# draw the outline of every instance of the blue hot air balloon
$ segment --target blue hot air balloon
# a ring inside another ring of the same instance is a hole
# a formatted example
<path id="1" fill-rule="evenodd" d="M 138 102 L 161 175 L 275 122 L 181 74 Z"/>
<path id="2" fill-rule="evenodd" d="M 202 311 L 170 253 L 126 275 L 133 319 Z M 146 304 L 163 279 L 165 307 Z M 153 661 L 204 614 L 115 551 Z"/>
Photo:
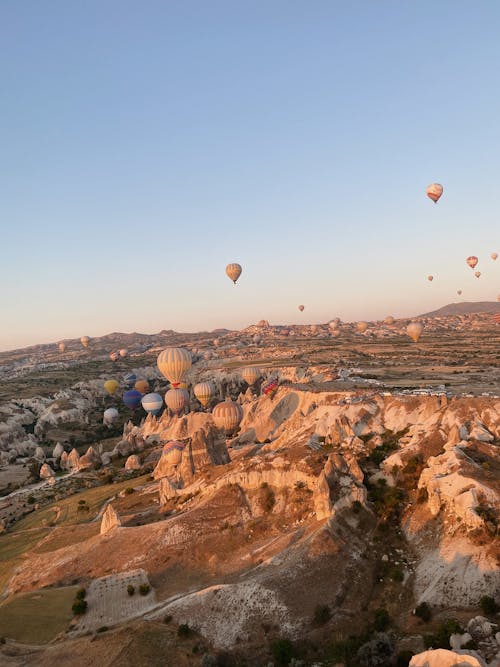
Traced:
<path id="1" fill-rule="evenodd" d="M 136 375 L 134 373 L 130 373 L 124 376 L 124 380 L 125 384 L 129 387 L 133 387 L 137 379 Z"/>
<path id="2" fill-rule="evenodd" d="M 141 404 L 142 395 L 138 390 L 132 389 L 124 392 L 122 399 L 124 403 L 129 409 L 134 410 Z"/>
<path id="3" fill-rule="evenodd" d="M 160 413 L 163 405 L 163 399 L 161 395 L 157 393 L 149 393 L 142 397 L 142 406 L 146 412 L 150 413 L 156 416 Z"/>

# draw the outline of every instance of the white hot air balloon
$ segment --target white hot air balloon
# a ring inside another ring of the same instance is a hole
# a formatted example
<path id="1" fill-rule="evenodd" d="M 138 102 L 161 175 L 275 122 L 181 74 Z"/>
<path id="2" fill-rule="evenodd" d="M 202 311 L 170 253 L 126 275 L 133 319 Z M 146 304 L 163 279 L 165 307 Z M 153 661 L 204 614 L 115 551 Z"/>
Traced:
<path id="1" fill-rule="evenodd" d="M 215 424 L 217 428 L 223 428 L 227 435 L 234 433 L 238 428 L 243 416 L 243 410 L 240 404 L 233 402 L 229 397 L 226 400 L 216 405 L 212 413 Z"/>
<path id="2" fill-rule="evenodd" d="M 125 348 L 123 348 L 119 350 L 119 353 L 120 357 L 124 358 L 127 357 L 128 353 L 128 350 Z"/>
<path id="3" fill-rule="evenodd" d="M 245 367 L 241 372 L 243 380 L 251 387 L 260 377 L 260 370 L 255 367 Z"/>
<path id="4" fill-rule="evenodd" d="M 160 394 L 156 393 L 149 393 L 144 395 L 141 401 L 142 406 L 147 413 L 152 414 L 156 416 L 160 413 L 163 406 L 163 399 Z"/>
<path id="5" fill-rule="evenodd" d="M 103 422 L 104 424 L 109 426 L 115 422 L 118 419 L 119 415 L 118 410 L 112 407 L 105 410 L 103 416 Z"/>
<path id="6" fill-rule="evenodd" d="M 411 322 L 407 327 L 407 334 L 414 342 L 418 342 L 423 331 L 423 325 L 419 322 Z"/>
<path id="7" fill-rule="evenodd" d="M 492 252 L 490 256 L 493 261 L 496 261 L 498 257 L 498 253 L 496 252 Z"/>
<path id="8" fill-rule="evenodd" d="M 426 193 L 429 198 L 435 203 L 439 200 L 442 195 L 443 191 L 443 186 L 438 183 L 433 183 L 427 187 Z"/>
<path id="9" fill-rule="evenodd" d="M 157 361 L 157 365 L 160 371 L 171 383 L 175 389 L 182 381 L 186 373 L 191 367 L 192 361 L 191 354 L 188 350 L 181 348 L 167 348 L 159 354 Z"/>
<path id="10" fill-rule="evenodd" d="M 356 328 L 359 333 L 364 333 L 367 329 L 368 327 L 368 323 L 365 321 L 361 321 L 356 323 Z"/>
<path id="11" fill-rule="evenodd" d="M 185 389 L 174 388 L 167 391 L 165 395 L 165 404 L 174 415 L 179 415 L 185 408 L 187 404 L 186 395 L 187 393 Z"/>
<path id="12" fill-rule="evenodd" d="M 200 382 L 193 387 L 193 392 L 196 398 L 201 404 L 204 408 L 208 405 L 213 395 L 213 385 L 209 382 Z"/>
<path id="13" fill-rule="evenodd" d="M 235 285 L 242 272 L 242 268 L 240 264 L 236 263 L 231 263 L 226 266 L 226 274 L 233 282 Z"/>

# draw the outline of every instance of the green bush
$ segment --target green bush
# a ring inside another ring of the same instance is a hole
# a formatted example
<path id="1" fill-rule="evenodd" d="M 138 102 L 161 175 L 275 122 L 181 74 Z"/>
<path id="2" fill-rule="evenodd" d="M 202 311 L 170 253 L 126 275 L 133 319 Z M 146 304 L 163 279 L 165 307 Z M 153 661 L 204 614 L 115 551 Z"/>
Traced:
<path id="1" fill-rule="evenodd" d="M 86 595 L 86 589 L 84 588 L 80 588 L 76 593 L 76 599 L 85 599 Z"/>
<path id="2" fill-rule="evenodd" d="M 134 488 L 130 487 L 127 487 L 124 492 L 127 495 L 133 494 L 134 492 Z"/>
<path id="3" fill-rule="evenodd" d="M 482 611 L 484 615 L 488 616 L 496 614 L 499 610 L 498 606 L 494 599 L 490 596 L 486 595 L 481 597 L 480 602 L 480 606 Z"/>
<path id="4" fill-rule="evenodd" d="M 192 633 L 192 631 L 188 624 L 180 624 L 177 631 L 178 636 L 182 638 L 186 638 L 190 636 Z"/>
<path id="5" fill-rule="evenodd" d="M 314 612 L 313 620 L 313 624 L 317 626 L 321 626 L 327 623 L 331 619 L 332 615 L 331 608 L 327 605 L 317 605 Z"/>
<path id="6" fill-rule="evenodd" d="M 127 587 L 127 592 L 129 596 L 133 596 L 135 592 L 135 587 L 131 584 L 130 583 Z"/>
<path id="7" fill-rule="evenodd" d="M 278 665 L 288 665 L 292 659 L 295 655 L 295 651 L 292 643 L 290 640 L 282 638 L 275 641 L 272 646 L 272 653 L 275 660 L 277 661 Z"/>
<path id="8" fill-rule="evenodd" d="M 144 583 L 139 586 L 139 593 L 144 596 L 148 594 L 151 589 L 150 585 Z"/>
<path id="9" fill-rule="evenodd" d="M 31 495 L 27 498 L 28 505 L 29 504 L 35 504 L 36 500 L 35 496 Z"/>
<path id="10" fill-rule="evenodd" d="M 411 659 L 414 655 L 413 651 L 409 650 L 403 650 L 398 653 L 396 663 L 396 667 L 408 667 Z"/>
<path id="11" fill-rule="evenodd" d="M 163 622 L 166 624 L 169 624 L 172 620 L 172 615 L 167 615 L 163 618 Z"/>
<path id="12" fill-rule="evenodd" d="M 101 633 L 105 632 L 109 629 L 108 626 L 102 626 L 97 629 L 97 633 Z"/>
<path id="13" fill-rule="evenodd" d="M 382 632 L 388 628 L 390 624 L 390 619 L 388 611 L 384 608 L 379 608 L 375 610 L 374 615 L 373 628 L 378 632 Z"/>
<path id="14" fill-rule="evenodd" d="M 84 614 L 87 610 L 87 608 L 88 604 L 86 600 L 82 599 L 76 599 L 73 604 L 72 607 L 72 611 L 75 616 Z"/>
<path id="15" fill-rule="evenodd" d="M 431 608 L 429 607 L 428 603 L 424 601 L 418 605 L 415 609 L 415 615 L 425 622 L 430 622 L 432 615 Z"/>
<path id="16" fill-rule="evenodd" d="M 449 639 L 452 634 L 463 634 L 463 630 L 459 623 L 456 619 L 448 619 L 440 625 L 435 634 L 427 635 L 424 638 L 424 642 L 427 648 L 431 647 L 435 649 L 439 648 L 448 649 L 450 648 Z"/>

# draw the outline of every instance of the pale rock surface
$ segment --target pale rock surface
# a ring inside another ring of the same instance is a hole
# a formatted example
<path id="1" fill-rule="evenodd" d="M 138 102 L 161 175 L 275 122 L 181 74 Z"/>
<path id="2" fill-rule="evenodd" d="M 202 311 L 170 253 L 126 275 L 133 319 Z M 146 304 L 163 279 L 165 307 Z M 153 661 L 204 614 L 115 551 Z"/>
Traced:
<path id="1" fill-rule="evenodd" d="M 38 446 L 39 447 L 36 447 L 34 455 L 37 460 L 40 461 L 44 461 L 45 459 L 45 453 L 42 447 Z"/>
<path id="2" fill-rule="evenodd" d="M 129 456 L 126 461 L 124 466 L 126 470 L 139 470 L 141 466 L 140 460 L 138 456 L 134 454 L 134 455 Z"/>
<path id="3" fill-rule="evenodd" d="M 60 458 L 65 450 L 63 446 L 58 442 L 55 446 L 52 453 L 52 457 L 55 459 Z"/>
<path id="4" fill-rule="evenodd" d="M 496 625 L 490 622 L 487 618 L 481 616 L 477 616 L 471 619 L 470 619 L 466 627 L 467 631 L 475 641 L 480 641 L 492 636 L 496 627 Z"/>
<path id="5" fill-rule="evenodd" d="M 55 473 L 51 467 L 46 463 L 45 463 L 41 466 L 40 470 L 40 474 L 39 472 L 40 479 L 46 480 L 55 478 Z"/>
<path id="6" fill-rule="evenodd" d="M 110 503 L 106 508 L 103 514 L 101 522 L 100 533 L 101 535 L 105 534 L 109 532 L 115 528 L 121 526 L 121 522 L 118 515 Z"/>
<path id="7" fill-rule="evenodd" d="M 72 449 L 68 456 L 67 460 L 67 464 L 69 469 L 78 468 L 80 457 L 76 448 Z"/>
<path id="8" fill-rule="evenodd" d="M 69 457 L 67 452 L 63 451 L 60 458 L 60 464 L 61 470 L 68 470 L 69 468 L 68 459 Z"/>
<path id="9" fill-rule="evenodd" d="M 434 650 L 429 650 L 414 656 L 410 659 L 409 667 L 487 667 L 485 663 L 479 658 L 472 655 L 444 649 L 438 649 Z"/>

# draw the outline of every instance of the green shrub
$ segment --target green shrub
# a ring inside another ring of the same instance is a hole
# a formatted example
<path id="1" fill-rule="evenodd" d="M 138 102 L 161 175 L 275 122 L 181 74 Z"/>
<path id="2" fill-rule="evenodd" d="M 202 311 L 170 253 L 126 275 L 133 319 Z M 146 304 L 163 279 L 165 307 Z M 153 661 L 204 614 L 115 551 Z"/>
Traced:
<path id="1" fill-rule="evenodd" d="M 27 498 L 28 505 L 29 504 L 35 504 L 36 500 L 35 496 L 31 495 Z"/>
<path id="2" fill-rule="evenodd" d="M 480 606 L 482 611 L 484 615 L 488 616 L 496 614 L 499 610 L 498 606 L 494 599 L 490 596 L 486 595 L 481 597 L 480 602 Z"/>
<path id="3" fill-rule="evenodd" d="M 129 596 L 133 596 L 135 592 L 135 587 L 131 584 L 130 583 L 127 587 L 127 592 Z"/>
<path id="4" fill-rule="evenodd" d="M 101 633 L 105 632 L 109 629 L 108 626 L 102 626 L 97 629 L 97 633 Z"/>
<path id="5" fill-rule="evenodd" d="M 398 653 L 396 661 L 396 667 L 408 667 L 411 659 L 414 655 L 413 651 L 409 650 L 403 650 Z"/>
<path id="6" fill-rule="evenodd" d="M 139 593 L 144 596 L 148 594 L 151 589 L 150 585 L 144 583 L 139 586 Z"/>
<path id="7" fill-rule="evenodd" d="M 378 632 L 382 632 L 388 628 L 390 624 L 390 619 L 388 611 L 384 608 L 379 608 L 375 610 L 374 615 L 373 628 Z"/>
<path id="8" fill-rule="evenodd" d="M 166 624 L 169 624 L 172 620 L 172 615 L 167 615 L 163 618 L 163 622 Z"/>
<path id="9" fill-rule="evenodd" d="M 331 608 L 327 605 L 317 605 L 314 612 L 313 620 L 313 624 L 317 626 L 321 626 L 327 623 L 331 619 L 332 615 Z"/>
<path id="10" fill-rule="evenodd" d="M 292 659 L 295 655 L 295 651 L 292 643 L 290 640 L 282 638 L 275 641 L 272 645 L 272 653 L 275 660 L 277 661 L 278 665 L 288 665 Z"/>
<path id="11" fill-rule="evenodd" d="M 84 588 L 80 588 L 76 593 L 76 599 L 85 599 L 86 595 L 86 589 Z"/>
<path id="12" fill-rule="evenodd" d="M 192 631 L 188 624 L 180 624 L 177 631 L 178 636 L 182 638 L 186 638 L 190 636 L 192 633 Z"/>
<path id="13" fill-rule="evenodd" d="M 82 599 L 76 599 L 73 604 L 72 607 L 72 611 L 75 616 L 84 614 L 87 610 L 87 608 L 88 604 L 86 600 Z"/>
<path id="14" fill-rule="evenodd" d="M 124 492 L 127 495 L 133 494 L 134 492 L 134 488 L 130 487 L 127 487 Z"/>
<path id="15" fill-rule="evenodd" d="M 424 601 L 418 605 L 415 609 L 415 615 L 425 622 L 430 622 L 432 615 L 431 609 L 428 604 L 428 603 Z"/>
<path id="16" fill-rule="evenodd" d="M 404 574 L 402 570 L 398 568 L 394 567 L 395 568 L 392 568 L 389 574 L 390 577 L 393 581 L 398 582 L 403 582 L 404 578 Z"/>
<path id="17" fill-rule="evenodd" d="M 424 638 L 424 642 L 427 648 L 431 647 L 435 649 L 439 648 L 448 649 L 450 648 L 449 639 L 452 634 L 463 634 L 463 630 L 459 623 L 456 619 L 448 619 L 440 625 L 435 634 L 427 635 Z"/>

